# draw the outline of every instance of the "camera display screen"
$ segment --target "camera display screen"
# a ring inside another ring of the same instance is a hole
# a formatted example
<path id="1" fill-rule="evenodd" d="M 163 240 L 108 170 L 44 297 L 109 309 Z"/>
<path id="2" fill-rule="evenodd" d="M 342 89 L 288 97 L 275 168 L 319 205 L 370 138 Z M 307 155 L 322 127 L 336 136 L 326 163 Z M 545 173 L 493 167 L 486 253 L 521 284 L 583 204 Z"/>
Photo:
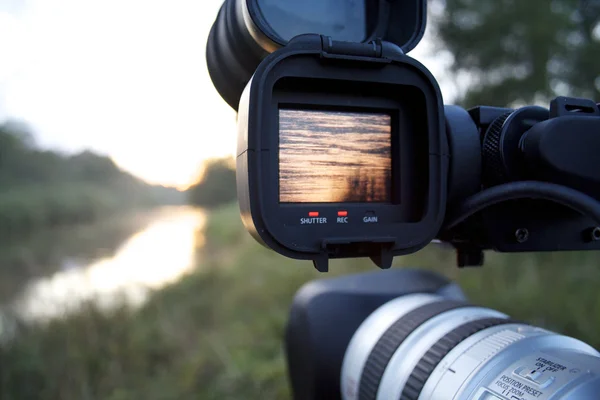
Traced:
<path id="1" fill-rule="evenodd" d="M 391 115 L 381 112 L 354 112 L 281 108 L 279 114 L 279 203 L 391 202 L 392 171 L 391 160 L 391 142 L 392 120 Z"/>

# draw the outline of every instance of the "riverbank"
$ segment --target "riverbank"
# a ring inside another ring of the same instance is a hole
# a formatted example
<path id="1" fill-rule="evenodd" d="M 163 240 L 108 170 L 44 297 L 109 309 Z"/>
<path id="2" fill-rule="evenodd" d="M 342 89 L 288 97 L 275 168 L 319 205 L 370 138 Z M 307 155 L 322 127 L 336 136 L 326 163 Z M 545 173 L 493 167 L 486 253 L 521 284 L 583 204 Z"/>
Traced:
<path id="1" fill-rule="evenodd" d="M 151 186 L 133 179 L 129 182 L 109 183 L 91 183 L 83 182 L 53 183 L 37 185 L 24 185 L 23 187 L 7 188 L 0 195 L 0 241 L 24 239 L 42 230 L 89 224 L 119 214 L 130 213 L 134 210 L 147 210 L 161 205 L 182 204 L 183 195 L 174 189 Z"/>
<path id="2" fill-rule="evenodd" d="M 312 279 L 374 269 L 366 260 L 333 261 L 329 275 L 318 274 L 308 262 L 288 260 L 258 245 L 242 228 L 236 204 L 210 213 L 204 233 L 204 246 L 198 249 L 197 269 L 176 283 L 154 293 L 141 308 L 123 306 L 104 314 L 92 302 L 84 306 L 80 312 L 40 325 L 21 325 L 17 338 L 0 349 L 0 398 L 10 400 L 29 398 L 44 399 L 105 399 L 116 400 L 137 398 L 154 399 L 271 399 L 290 398 L 282 348 L 283 331 L 293 295 L 302 284 Z M 579 337 L 599 348 L 600 341 L 596 334 L 600 329 L 600 299 L 596 289 L 600 280 L 597 253 L 581 253 L 530 255 L 489 254 L 486 266 L 482 269 L 459 270 L 453 265 L 454 253 L 439 247 L 432 247 L 417 254 L 395 260 L 395 267 L 406 265 L 432 268 L 458 280 L 474 302 L 497 308 L 513 316 Z"/>
<path id="3" fill-rule="evenodd" d="M 26 235 L 10 238 L 0 242 L 0 305 L 6 303 L 21 290 L 23 285 L 32 280 L 50 276 L 61 270 L 75 268 L 79 265 L 103 258 L 112 256 L 122 243 L 132 235 L 144 228 L 156 217 L 157 209 L 148 209 L 125 212 L 125 211 L 105 217 L 91 223 L 59 226 L 60 227 L 40 229 Z"/>

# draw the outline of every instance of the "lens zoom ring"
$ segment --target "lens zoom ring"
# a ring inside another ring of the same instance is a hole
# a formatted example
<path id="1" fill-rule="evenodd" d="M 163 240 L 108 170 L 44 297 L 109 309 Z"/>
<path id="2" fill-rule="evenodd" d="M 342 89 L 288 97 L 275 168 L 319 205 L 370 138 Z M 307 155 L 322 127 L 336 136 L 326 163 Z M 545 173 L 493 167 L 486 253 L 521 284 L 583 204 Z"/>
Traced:
<path id="1" fill-rule="evenodd" d="M 393 324 L 388 329 L 380 338 L 369 355 L 363 369 L 359 386 L 359 400 L 375 400 L 381 379 L 388 364 L 393 355 L 408 336 L 417 328 L 425 322 L 433 317 L 447 311 L 458 308 L 469 306 L 469 304 L 461 302 L 444 300 L 427 304 L 409 312 L 400 318 Z"/>
<path id="2" fill-rule="evenodd" d="M 461 342 L 472 335 L 487 328 L 504 324 L 517 323 L 514 320 L 501 318 L 487 318 L 473 321 L 463 324 L 447 334 L 436 342 L 421 359 L 415 367 L 404 387 L 400 400 L 417 400 L 425 384 L 436 367 L 449 352 Z"/>
<path id="3" fill-rule="evenodd" d="M 483 153 L 482 156 L 485 185 L 492 186 L 504 183 L 506 174 L 502 160 L 501 143 L 502 130 L 504 123 L 511 113 L 507 113 L 495 119 L 488 129 L 484 137 L 482 148 Z"/>

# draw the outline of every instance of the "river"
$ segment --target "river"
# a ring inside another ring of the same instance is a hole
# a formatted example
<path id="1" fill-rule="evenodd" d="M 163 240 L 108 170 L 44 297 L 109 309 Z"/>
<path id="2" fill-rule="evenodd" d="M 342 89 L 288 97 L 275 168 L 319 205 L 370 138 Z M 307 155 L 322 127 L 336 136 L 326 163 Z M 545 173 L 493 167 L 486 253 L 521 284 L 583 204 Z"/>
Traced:
<path id="1" fill-rule="evenodd" d="M 202 228 L 205 222 L 205 213 L 201 210 L 184 206 L 177 206 L 132 213 L 99 221 L 93 224 L 62 228 L 58 230 L 40 232 L 30 237 L 2 244 L 0 248 L 0 302 L 3 312 L 17 315 L 26 320 L 35 320 L 51 318 L 70 312 L 86 301 L 93 301 L 104 307 L 111 307 L 117 302 L 125 301 L 134 305 L 142 303 L 150 292 L 178 279 L 197 265 L 197 251 L 203 242 Z"/>

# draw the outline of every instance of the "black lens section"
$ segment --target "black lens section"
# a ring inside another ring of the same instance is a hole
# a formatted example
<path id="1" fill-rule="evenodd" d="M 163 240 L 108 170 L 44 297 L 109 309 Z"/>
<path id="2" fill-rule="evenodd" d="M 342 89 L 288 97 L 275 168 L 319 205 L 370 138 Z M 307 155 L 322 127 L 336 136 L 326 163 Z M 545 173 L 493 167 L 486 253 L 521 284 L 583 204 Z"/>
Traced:
<path id="1" fill-rule="evenodd" d="M 255 0 L 263 17 L 275 34 L 285 41 L 288 41 L 295 36 L 306 33 L 315 33 L 330 36 L 336 40 L 360 42 L 367 38 L 367 25 L 366 0 Z"/>

